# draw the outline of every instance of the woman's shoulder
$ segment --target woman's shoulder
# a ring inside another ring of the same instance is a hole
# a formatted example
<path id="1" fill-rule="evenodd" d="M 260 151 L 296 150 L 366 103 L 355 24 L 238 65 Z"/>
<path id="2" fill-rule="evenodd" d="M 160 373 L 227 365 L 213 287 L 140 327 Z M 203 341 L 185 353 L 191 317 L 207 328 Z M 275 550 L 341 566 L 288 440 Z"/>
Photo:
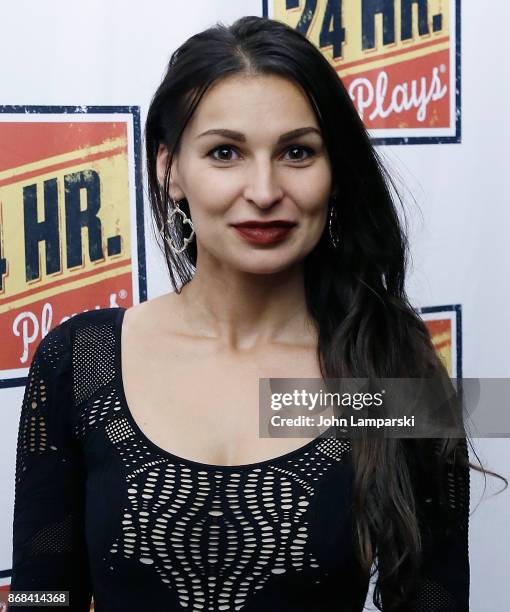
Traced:
<path id="1" fill-rule="evenodd" d="M 127 309 L 120 307 L 105 307 L 90 310 L 86 310 L 72 315 L 60 323 L 59 326 L 66 327 L 73 331 L 79 328 L 89 325 L 94 325 L 106 323 L 113 324 L 121 311 Z"/>
<path id="2" fill-rule="evenodd" d="M 54 363 L 62 361 L 66 355 L 71 354 L 77 330 L 87 327 L 92 327 L 97 328 L 98 325 L 104 324 L 115 325 L 116 317 L 120 315 L 120 310 L 117 306 L 110 308 L 103 308 L 77 313 L 67 317 L 52 327 L 42 338 L 37 345 L 34 357 L 41 362 L 50 362 Z"/>
<path id="3" fill-rule="evenodd" d="M 184 306 L 177 293 L 171 292 L 136 304 L 126 309 L 122 322 L 123 336 L 132 338 L 136 342 L 146 342 L 150 339 L 156 339 L 162 336 L 178 336 L 187 331 L 184 322 Z"/>
<path id="4" fill-rule="evenodd" d="M 71 384 L 75 405 L 79 404 L 96 392 L 100 388 L 110 383 L 115 377 L 117 358 L 117 350 L 118 328 L 123 309 L 116 307 L 100 308 L 76 313 L 63 320 L 51 329 L 42 340 L 37 350 L 38 360 L 47 368 L 51 367 L 53 375 L 57 375 L 66 385 Z"/>
<path id="5" fill-rule="evenodd" d="M 97 308 L 76 313 L 69 316 L 51 329 L 41 343 L 47 345 L 57 341 L 71 349 L 79 349 L 86 346 L 92 351 L 91 345 L 99 349 L 106 344 L 113 345 L 120 334 L 120 328 L 134 327 L 147 332 L 150 325 L 159 326 L 170 318 L 168 314 L 170 310 L 172 314 L 171 318 L 174 325 L 178 318 L 178 302 L 173 295 L 167 294 L 126 307 L 120 306 Z"/>

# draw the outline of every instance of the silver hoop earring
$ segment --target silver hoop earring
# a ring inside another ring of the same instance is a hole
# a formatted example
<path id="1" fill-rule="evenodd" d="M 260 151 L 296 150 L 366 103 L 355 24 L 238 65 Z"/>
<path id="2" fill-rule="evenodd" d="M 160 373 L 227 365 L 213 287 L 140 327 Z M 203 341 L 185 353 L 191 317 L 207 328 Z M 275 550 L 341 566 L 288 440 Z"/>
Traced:
<path id="1" fill-rule="evenodd" d="M 336 229 L 338 225 L 337 220 L 337 213 L 335 204 L 332 204 L 330 209 L 329 222 L 329 233 L 334 250 L 337 249 L 340 243 L 339 237 Z M 336 204 L 336 199 L 332 201 Z"/>
<path id="2" fill-rule="evenodd" d="M 174 206 L 172 210 L 168 209 L 168 215 L 166 223 L 168 226 L 168 235 L 165 235 L 164 228 L 159 232 L 163 238 L 167 243 L 174 254 L 178 255 L 184 251 L 193 239 L 195 235 L 194 227 L 191 220 L 184 211 L 180 209 L 178 202 L 172 198 L 172 201 Z M 178 214 L 182 215 L 182 222 L 183 226 L 186 224 L 190 226 L 191 230 L 190 236 L 184 238 L 182 247 L 178 247 L 172 242 L 170 228 L 175 225 L 174 216 Z"/>

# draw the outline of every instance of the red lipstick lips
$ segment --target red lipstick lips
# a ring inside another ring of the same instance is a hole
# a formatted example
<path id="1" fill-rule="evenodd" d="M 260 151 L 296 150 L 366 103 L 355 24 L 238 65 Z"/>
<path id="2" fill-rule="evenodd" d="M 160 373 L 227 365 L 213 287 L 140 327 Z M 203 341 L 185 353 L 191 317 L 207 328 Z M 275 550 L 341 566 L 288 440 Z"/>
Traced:
<path id="1" fill-rule="evenodd" d="M 242 237 L 252 243 L 257 244 L 272 244 L 280 241 L 289 235 L 296 223 L 285 220 L 277 220 L 273 221 L 249 221 L 233 224 L 233 226 Z"/>

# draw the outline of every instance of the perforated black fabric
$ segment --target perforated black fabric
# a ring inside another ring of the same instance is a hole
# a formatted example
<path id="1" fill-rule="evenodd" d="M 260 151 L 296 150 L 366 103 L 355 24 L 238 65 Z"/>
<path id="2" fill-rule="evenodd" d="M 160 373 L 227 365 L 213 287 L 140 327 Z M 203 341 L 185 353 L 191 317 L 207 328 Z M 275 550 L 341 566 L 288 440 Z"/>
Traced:
<path id="1" fill-rule="evenodd" d="M 153 611 L 228 611 L 257 612 L 263 609 L 281 612 L 362 612 L 369 582 L 362 577 L 355 562 L 350 441 L 322 437 L 276 459 L 240 466 L 212 466 L 178 457 L 154 445 L 139 429 L 126 404 L 120 370 L 120 332 L 124 310 L 111 308 L 82 313 L 55 327 L 40 343 L 31 365 L 21 412 L 17 448 L 12 590 L 39 589 L 70 590 L 72 611 L 88 610 L 92 594 L 98 612 L 134 609 Z M 467 527 L 442 536 L 429 537 L 419 600 L 404 612 L 463 612 L 468 609 L 469 579 Z M 450 476 L 449 504 L 466 517 L 469 503 L 469 474 Z M 436 516 L 435 500 L 425 496 L 423 502 L 431 517 Z"/>

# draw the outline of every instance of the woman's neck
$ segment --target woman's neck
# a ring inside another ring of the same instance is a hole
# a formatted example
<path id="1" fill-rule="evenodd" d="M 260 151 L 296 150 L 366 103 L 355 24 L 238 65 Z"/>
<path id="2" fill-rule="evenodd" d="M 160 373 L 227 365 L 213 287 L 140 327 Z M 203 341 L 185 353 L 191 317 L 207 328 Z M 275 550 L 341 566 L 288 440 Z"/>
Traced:
<path id="1" fill-rule="evenodd" d="M 182 306 L 183 322 L 189 333 L 216 339 L 229 350 L 236 351 L 256 350 L 275 343 L 298 344 L 316 343 L 316 328 L 306 308 L 303 273 L 301 266 L 294 269 L 268 275 L 245 273 L 237 271 L 231 274 L 204 274 L 197 270 L 193 279 L 183 287 L 178 299 Z"/>

